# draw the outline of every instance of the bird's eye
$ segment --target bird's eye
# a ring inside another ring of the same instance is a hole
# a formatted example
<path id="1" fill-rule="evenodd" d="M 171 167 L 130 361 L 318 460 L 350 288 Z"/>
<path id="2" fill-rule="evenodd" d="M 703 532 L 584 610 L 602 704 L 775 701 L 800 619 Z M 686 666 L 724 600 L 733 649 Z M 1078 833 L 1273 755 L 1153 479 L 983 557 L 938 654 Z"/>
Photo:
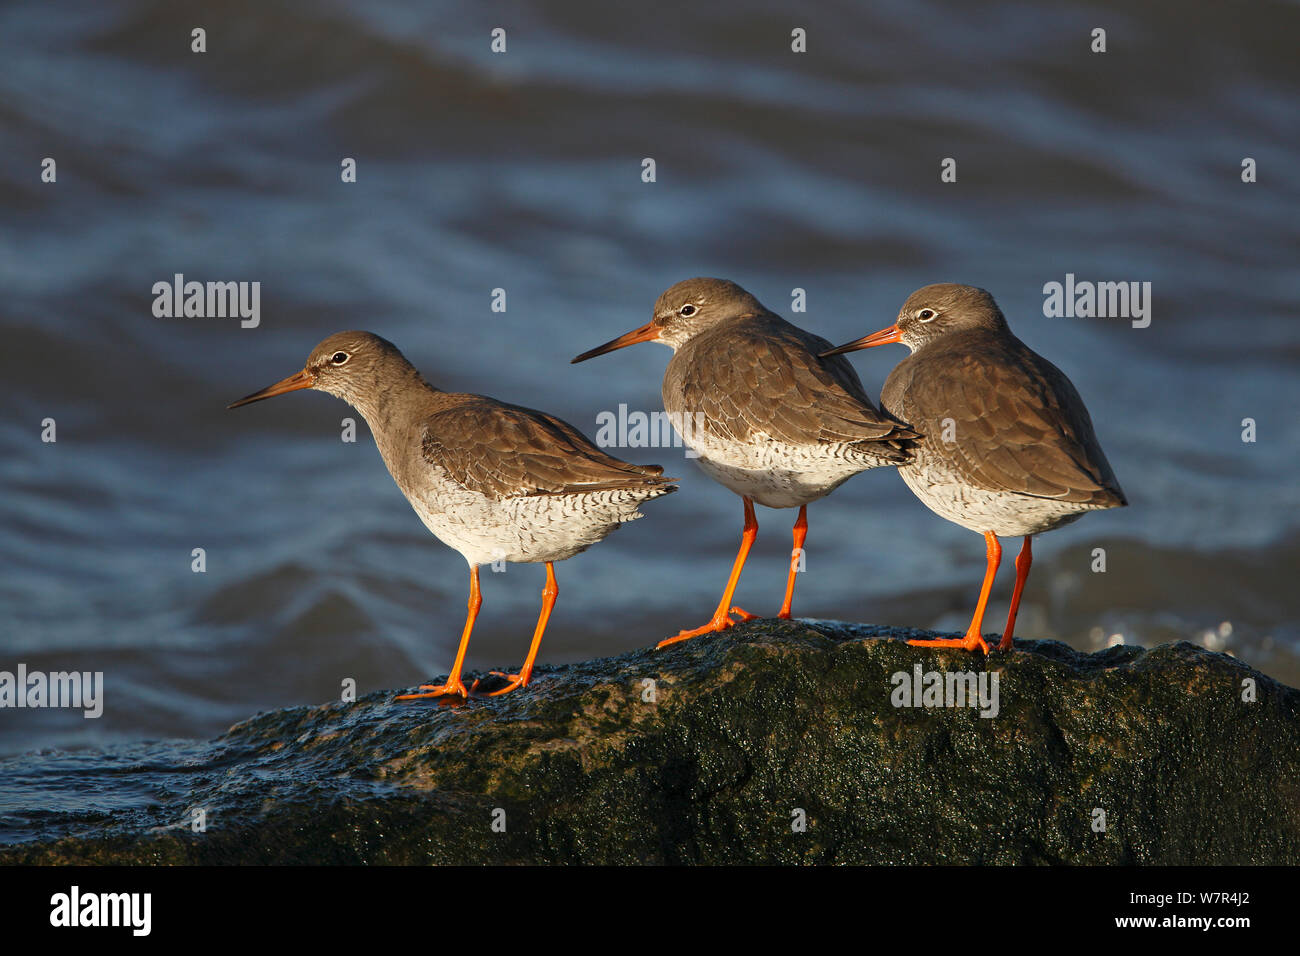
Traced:
<path id="1" fill-rule="evenodd" d="M 918 311 L 916 314 L 917 319 L 923 322 L 931 322 L 937 315 L 937 311 L 927 308 Z"/>
<path id="2" fill-rule="evenodd" d="M 334 353 L 330 360 L 333 365 L 340 366 L 346 363 L 349 358 L 349 354 L 340 350 L 339 352 Z"/>
<path id="3" fill-rule="evenodd" d="M 679 311 L 679 314 L 684 317 L 689 317 L 693 315 L 697 312 L 696 306 L 688 303 L 682 306 Z"/>

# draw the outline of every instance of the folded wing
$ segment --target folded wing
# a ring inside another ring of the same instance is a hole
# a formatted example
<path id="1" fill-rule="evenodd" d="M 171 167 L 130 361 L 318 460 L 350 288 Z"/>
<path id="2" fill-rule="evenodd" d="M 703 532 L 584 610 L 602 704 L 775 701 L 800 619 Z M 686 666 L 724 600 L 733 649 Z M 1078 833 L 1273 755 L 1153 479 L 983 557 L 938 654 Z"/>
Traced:
<path id="1" fill-rule="evenodd" d="M 886 382 L 881 402 L 924 432 L 934 454 L 943 454 L 971 485 L 992 491 L 1009 491 L 1032 496 L 1099 506 L 1125 504 L 1124 496 L 1097 439 L 1089 416 L 1072 383 L 1053 364 L 1024 348 L 1012 356 L 973 349 L 961 355 L 946 354 L 944 362 L 904 360 Z M 952 429 L 954 441 L 944 442 L 945 430 Z"/>
<path id="2" fill-rule="evenodd" d="M 577 494 L 614 490 L 661 490 L 676 480 L 664 477 L 661 466 L 631 464 L 604 453 L 570 424 L 540 411 L 506 404 L 481 396 L 466 396 L 464 401 L 431 414 L 425 424 L 422 441 L 423 458 L 444 468 L 452 479 L 466 488 L 498 500 L 519 496 Z"/>
<path id="3" fill-rule="evenodd" d="M 902 423 L 875 409 L 850 364 L 841 355 L 819 360 L 816 353 L 830 348 L 831 344 L 774 316 L 752 316 L 718 328 L 671 362 L 664 390 L 666 403 L 671 393 L 681 395 L 682 412 L 702 414 L 714 434 L 742 443 L 758 432 L 787 444 L 871 443 L 882 457 L 898 461 L 908 461 L 907 441 L 917 435 Z"/>

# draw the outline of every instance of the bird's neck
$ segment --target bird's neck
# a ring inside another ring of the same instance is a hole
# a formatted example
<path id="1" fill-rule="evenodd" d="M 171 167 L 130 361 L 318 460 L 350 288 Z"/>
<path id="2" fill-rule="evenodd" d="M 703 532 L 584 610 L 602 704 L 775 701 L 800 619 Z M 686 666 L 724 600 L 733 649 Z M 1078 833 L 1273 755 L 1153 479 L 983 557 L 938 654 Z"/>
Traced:
<path id="1" fill-rule="evenodd" d="M 414 367 L 406 363 L 404 368 L 390 370 L 370 387 L 342 397 L 360 413 L 375 434 L 390 431 L 398 417 L 409 413 L 412 402 L 417 403 L 426 396 L 437 395 L 439 390 L 427 382 Z"/>

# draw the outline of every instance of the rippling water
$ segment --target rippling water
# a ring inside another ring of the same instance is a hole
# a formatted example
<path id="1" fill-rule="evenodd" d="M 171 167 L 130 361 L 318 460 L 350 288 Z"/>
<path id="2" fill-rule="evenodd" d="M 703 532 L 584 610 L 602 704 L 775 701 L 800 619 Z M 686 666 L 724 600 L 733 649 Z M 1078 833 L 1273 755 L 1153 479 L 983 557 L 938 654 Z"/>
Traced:
<path id="1" fill-rule="evenodd" d="M 210 735 L 260 709 L 334 699 L 345 676 L 367 689 L 404 686 L 446 671 L 459 633 L 467 585 L 464 561 L 427 534 L 388 477 L 363 425 L 356 445 L 339 442 L 343 404 L 310 392 L 230 413 L 225 403 L 297 370 L 315 342 L 340 328 L 368 328 L 396 342 L 434 384 L 548 409 L 592 433 L 600 410 L 657 408 L 667 350 L 645 346 L 570 368 L 572 355 L 644 322 L 661 290 L 688 275 L 726 275 L 805 327 L 839 343 L 889 324 L 907 293 L 928 281 L 965 281 L 991 289 L 1020 337 L 1062 367 L 1082 392 L 1132 507 L 1090 517 L 1040 540 L 1019 631 L 1088 647 L 1191 637 L 1300 685 L 1297 326 L 1297 6 L 1289 3 L 999 4 L 930 3 L 705 5 L 308 3 L 151 1 L 6 5 L 0 12 L 0 334 L 0 669 L 104 671 L 107 706 L 98 721 L 64 711 L 0 711 L 0 754 Z M 674 449 L 627 449 L 625 457 L 663 463 L 684 480 L 681 493 L 646 506 L 648 517 L 559 568 L 561 595 L 541 659 L 559 662 L 643 646 L 710 613 L 739 538 L 741 504 Z M 922 626 L 965 627 L 984 563 L 980 538 L 929 514 L 887 469 L 864 474 L 810 509 L 808 572 L 799 582 L 795 613 Z M 470 666 L 516 664 L 526 649 L 544 576 L 536 566 L 488 575 Z M 153 317 L 151 285 L 175 275 L 261 282 L 261 324 Z M 1151 281 L 1152 323 L 1044 317 L 1042 286 L 1065 278 Z M 777 609 L 794 513 L 759 510 L 761 534 L 737 597 L 752 611 Z M 894 347 L 852 357 L 873 394 L 904 351 Z M 998 628 L 1011 585 L 1005 570 L 988 622 Z M 940 183 L 942 158 L 958 159 L 958 183 Z M 340 183 L 341 158 L 357 158 L 358 182 Z M 207 53 L 189 52 L 192 27 L 207 28 Z M 1107 574 L 1089 572 L 1092 548 L 1107 548 Z M 1107 28 L 1108 53 L 1088 52 L 1095 26 Z M 807 29 L 808 53 L 790 52 L 792 28 Z M 42 158 L 57 159 L 57 184 L 40 182 Z M 507 53 L 490 52 L 489 32 L 507 29 Z M 793 288 L 806 289 L 807 313 L 790 315 Z M 1240 162 L 1256 159 L 1259 182 L 1242 184 Z M 191 550 L 206 549 L 207 573 L 191 573 Z M 492 289 L 507 289 L 507 312 L 490 311 Z M 642 158 L 656 159 L 657 182 L 641 182 Z M 39 440 L 44 418 L 57 421 L 57 443 Z M 1257 421 L 1258 441 L 1241 441 L 1244 418 Z"/>

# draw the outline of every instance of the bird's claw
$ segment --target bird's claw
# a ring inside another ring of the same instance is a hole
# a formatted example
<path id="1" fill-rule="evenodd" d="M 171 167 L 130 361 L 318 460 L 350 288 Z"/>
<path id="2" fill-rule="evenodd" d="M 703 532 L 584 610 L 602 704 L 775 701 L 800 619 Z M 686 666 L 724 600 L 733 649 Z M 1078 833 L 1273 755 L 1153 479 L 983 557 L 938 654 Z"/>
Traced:
<path id="1" fill-rule="evenodd" d="M 726 630 L 744 621 L 754 619 L 753 615 L 742 617 L 740 622 L 733 620 L 728 613 L 720 616 L 716 616 L 703 626 L 693 629 L 680 631 L 676 636 L 661 641 L 655 646 L 658 650 L 703 634 Z M 731 608 L 732 613 L 738 612 L 739 608 Z"/>
<path id="2" fill-rule="evenodd" d="M 476 679 L 470 687 L 470 695 L 491 697 L 500 696 L 526 686 L 530 678 L 530 674 L 511 674 L 492 670 L 489 675 L 504 678 L 508 681 L 506 686 L 497 690 L 479 694 L 477 689 L 482 679 Z"/>
<path id="3" fill-rule="evenodd" d="M 981 635 L 977 633 L 967 633 L 964 637 L 957 639 L 942 638 L 930 639 L 915 639 L 906 641 L 909 645 L 927 647 L 946 647 L 959 648 L 969 651 L 980 650 L 987 655 L 990 648 Z"/>
<path id="4" fill-rule="evenodd" d="M 404 701 L 456 696 L 462 698 L 468 698 L 468 693 L 462 681 L 457 679 L 441 685 L 424 684 L 419 686 L 420 693 L 397 695 L 394 700 Z"/>

